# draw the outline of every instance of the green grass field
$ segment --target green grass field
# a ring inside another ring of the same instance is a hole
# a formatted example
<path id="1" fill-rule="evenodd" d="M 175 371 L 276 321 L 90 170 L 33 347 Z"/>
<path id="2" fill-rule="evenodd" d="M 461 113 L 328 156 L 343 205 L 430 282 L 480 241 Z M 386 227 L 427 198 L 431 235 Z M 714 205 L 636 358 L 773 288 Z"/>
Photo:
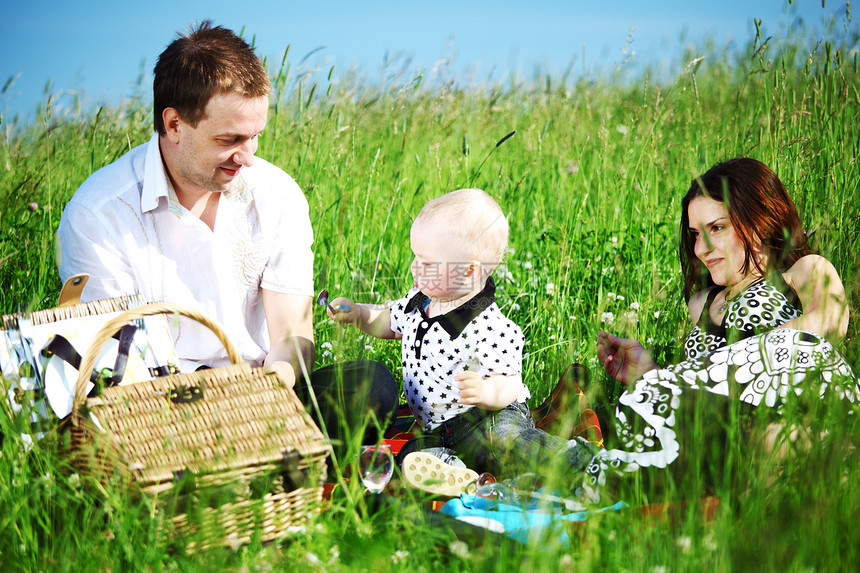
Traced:
<path id="1" fill-rule="evenodd" d="M 277 92 L 258 154 L 292 174 L 307 194 L 315 236 L 315 286 L 362 301 L 380 302 L 401 296 L 409 287 L 409 227 L 424 201 L 460 187 L 480 186 L 496 198 L 510 218 L 511 239 L 505 266 L 496 272 L 501 309 L 523 327 L 527 341 L 523 375 L 537 404 L 571 361 L 588 364 L 595 379 L 605 381 L 595 358 L 596 332 L 602 328 L 641 340 L 662 364 L 679 357 L 679 344 L 689 329 L 676 251 L 680 202 L 692 179 L 718 161 L 740 155 L 753 156 L 774 168 L 795 200 L 815 248 L 837 267 L 851 302 L 851 328 L 839 348 L 855 371 L 860 371 L 856 302 L 860 296 L 860 108 L 857 25 L 836 21 L 824 39 L 807 38 L 803 30 L 785 32 L 777 39 L 754 38 L 738 52 L 699 44 L 669 81 L 656 82 L 648 70 L 623 68 L 614 74 L 577 80 L 539 75 L 481 87 L 456 79 L 436 85 L 392 72 L 376 87 L 351 74 L 343 78 L 284 62 L 269 62 Z M 603 514 L 572 530 L 568 546 L 553 532 L 522 546 L 482 535 L 459 542 L 449 528 L 428 523 L 408 494 L 400 507 L 369 512 L 356 480 L 341 488 L 330 508 L 283 543 L 216 549 L 191 555 L 175 552 L 159 530 L 160 515 L 119 488 L 94 489 L 86 477 L 68 475 L 49 443 L 24 453 L 12 419 L 0 418 L 0 562 L 4 571 L 395 570 L 618 570 L 641 571 L 762 570 L 799 571 L 854 570 L 860 562 L 860 532 L 855 523 L 860 501 L 860 461 L 851 444 L 858 435 L 857 413 L 836 404 L 807 404 L 786 413 L 786 421 L 829 431 L 810 449 L 779 465 L 768 456 L 717 460 L 740 486 L 720 491 L 721 505 L 714 521 L 706 524 L 692 502 L 671 523 L 641 518 L 635 510 Z M 0 313 L 54 307 L 60 286 L 54 262 L 53 236 L 65 204 L 85 177 L 149 138 L 152 130 L 148 96 L 119 107 L 58 111 L 46 100 L 36 121 L 24 127 L 4 116 L 0 163 Z M 334 325 L 316 309 L 317 362 L 364 358 L 380 359 L 397 373 L 401 354 L 397 342 L 374 340 Z M 685 488 L 642 489 L 634 481 L 618 496 L 631 504 L 695 501 L 702 492 Z M 339 460 L 329 479 L 341 480 L 349 461 Z"/>

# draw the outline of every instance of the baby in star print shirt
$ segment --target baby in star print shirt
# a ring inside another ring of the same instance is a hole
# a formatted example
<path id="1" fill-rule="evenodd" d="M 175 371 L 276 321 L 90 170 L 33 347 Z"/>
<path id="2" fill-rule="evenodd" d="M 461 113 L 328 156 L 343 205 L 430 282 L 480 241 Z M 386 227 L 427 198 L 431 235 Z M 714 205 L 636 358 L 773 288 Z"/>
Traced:
<path id="1" fill-rule="evenodd" d="M 386 305 L 359 304 L 344 297 L 333 300 L 329 316 L 337 322 L 350 323 L 378 338 L 402 339 L 402 364 L 406 398 L 413 413 L 423 426 L 423 433 L 406 444 L 399 455 L 407 481 L 416 485 L 428 467 L 443 479 L 437 491 L 454 495 L 481 471 L 510 473 L 529 470 L 555 447 L 562 447 L 564 441 L 535 428 L 526 401 L 531 396 L 522 379 L 523 331 L 503 315 L 495 300 L 495 286 L 491 275 L 506 251 L 509 225 L 500 207 L 486 192 L 476 189 L 460 189 L 426 203 L 411 227 L 411 247 L 415 256 L 411 266 L 415 286 L 404 297 Z"/>

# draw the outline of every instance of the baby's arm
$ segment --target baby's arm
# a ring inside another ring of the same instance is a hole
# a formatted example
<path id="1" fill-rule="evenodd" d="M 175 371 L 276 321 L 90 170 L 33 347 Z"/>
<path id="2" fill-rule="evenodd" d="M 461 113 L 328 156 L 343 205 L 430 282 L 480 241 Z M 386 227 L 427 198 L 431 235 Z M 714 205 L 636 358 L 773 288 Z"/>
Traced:
<path id="1" fill-rule="evenodd" d="M 386 305 L 374 305 L 357 303 L 345 297 L 339 297 L 331 301 L 331 307 L 338 309 L 333 313 L 329 307 L 327 311 L 328 316 L 338 323 L 351 323 L 366 333 L 378 338 L 389 339 L 400 339 L 401 335 L 391 329 L 390 311 Z"/>
<path id="2" fill-rule="evenodd" d="M 522 388 L 522 374 L 502 375 L 498 374 L 483 378 L 475 371 L 464 370 L 455 374 L 454 379 L 459 383 L 460 403 L 468 405 L 473 405 L 486 410 L 499 410 L 513 403 L 517 399 Z"/>

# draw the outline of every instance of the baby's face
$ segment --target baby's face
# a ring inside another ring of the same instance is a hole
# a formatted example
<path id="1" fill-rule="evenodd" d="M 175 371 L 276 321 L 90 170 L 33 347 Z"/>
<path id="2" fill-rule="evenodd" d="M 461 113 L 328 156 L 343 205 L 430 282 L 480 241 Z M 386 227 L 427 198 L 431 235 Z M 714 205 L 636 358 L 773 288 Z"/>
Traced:
<path id="1" fill-rule="evenodd" d="M 411 266 L 414 283 L 421 291 L 433 300 L 446 301 L 457 299 L 473 290 L 482 273 L 474 271 L 473 265 L 479 264 L 469 257 L 467 245 L 463 245 L 441 225 L 424 222 L 420 219 L 413 224 L 411 232 L 411 247 L 415 257 Z"/>

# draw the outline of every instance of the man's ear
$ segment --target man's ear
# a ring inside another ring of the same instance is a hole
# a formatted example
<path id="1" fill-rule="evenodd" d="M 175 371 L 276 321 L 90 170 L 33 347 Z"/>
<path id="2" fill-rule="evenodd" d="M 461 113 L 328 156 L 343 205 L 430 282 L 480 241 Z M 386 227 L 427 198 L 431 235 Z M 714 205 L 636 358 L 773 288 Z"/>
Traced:
<path id="1" fill-rule="evenodd" d="M 162 118 L 167 138 L 173 143 L 178 143 L 180 132 L 181 117 L 179 113 L 175 108 L 167 107 L 162 111 Z"/>

